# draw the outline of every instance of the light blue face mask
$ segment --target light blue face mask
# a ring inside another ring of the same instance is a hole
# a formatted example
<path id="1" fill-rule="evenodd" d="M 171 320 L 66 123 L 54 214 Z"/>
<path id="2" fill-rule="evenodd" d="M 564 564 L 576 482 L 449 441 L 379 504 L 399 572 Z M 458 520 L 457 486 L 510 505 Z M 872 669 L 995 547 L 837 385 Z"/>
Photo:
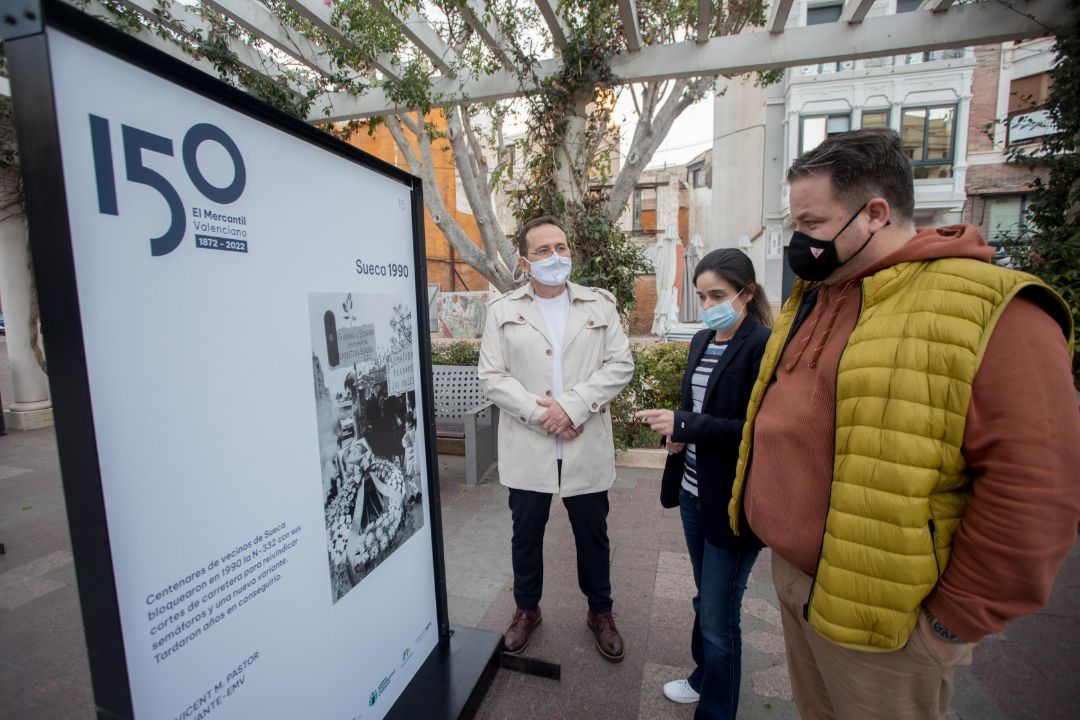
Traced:
<path id="1" fill-rule="evenodd" d="M 734 300 L 741 295 L 741 290 L 734 298 L 719 303 L 711 307 L 702 310 L 702 322 L 711 330 L 722 332 L 726 332 L 736 325 L 742 315 L 742 311 L 736 311 L 733 304 Z"/>

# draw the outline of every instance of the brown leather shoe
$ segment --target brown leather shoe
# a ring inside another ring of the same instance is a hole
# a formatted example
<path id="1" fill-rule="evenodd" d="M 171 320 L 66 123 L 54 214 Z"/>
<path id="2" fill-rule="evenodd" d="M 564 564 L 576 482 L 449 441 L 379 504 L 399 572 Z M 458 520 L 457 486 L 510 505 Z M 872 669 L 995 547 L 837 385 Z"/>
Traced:
<path id="1" fill-rule="evenodd" d="M 517 654 L 524 650 L 528 644 L 533 630 L 542 622 L 541 610 L 538 605 L 535 609 L 528 611 L 519 608 L 515 612 L 508 628 L 503 635 L 504 651 L 513 654 Z"/>
<path id="2" fill-rule="evenodd" d="M 622 638 L 614 623 L 615 613 L 595 614 L 590 610 L 587 615 L 587 625 L 594 633 L 596 640 L 596 647 L 605 658 L 613 662 L 620 662 L 624 656 L 624 647 Z"/>

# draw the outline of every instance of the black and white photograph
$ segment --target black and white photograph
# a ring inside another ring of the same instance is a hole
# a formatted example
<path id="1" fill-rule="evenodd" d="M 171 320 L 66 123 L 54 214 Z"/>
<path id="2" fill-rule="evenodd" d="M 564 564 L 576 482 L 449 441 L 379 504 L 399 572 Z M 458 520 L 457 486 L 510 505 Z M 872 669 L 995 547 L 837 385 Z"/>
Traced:
<path id="1" fill-rule="evenodd" d="M 413 358 L 414 319 L 407 296 L 352 293 L 309 293 L 312 340 L 312 361 L 332 601 L 336 603 L 423 526 L 422 488 L 419 464 L 422 453 L 417 447 L 416 376 Z"/>

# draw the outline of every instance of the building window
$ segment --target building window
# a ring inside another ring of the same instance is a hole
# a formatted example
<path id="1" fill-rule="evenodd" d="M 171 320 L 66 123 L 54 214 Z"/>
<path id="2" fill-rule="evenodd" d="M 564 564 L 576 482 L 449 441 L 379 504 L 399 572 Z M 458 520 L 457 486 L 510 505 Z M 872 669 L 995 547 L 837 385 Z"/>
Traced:
<path id="1" fill-rule="evenodd" d="M 1027 195 L 1022 194 L 993 197 L 989 202 L 988 241 L 995 245 L 1005 239 L 1015 239 L 1020 235 L 1026 225 L 1028 209 Z"/>
<path id="2" fill-rule="evenodd" d="M 904 108 L 902 120 L 901 135 L 903 149 L 912 162 L 915 179 L 950 178 L 953 174 L 953 146 L 956 106 Z"/>
<path id="3" fill-rule="evenodd" d="M 1052 84 L 1052 79 L 1048 72 L 1012 80 L 1010 88 L 1007 123 L 1006 146 L 1036 142 L 1049 135 L 1057 134 L 1058 129 L 1049 113 L 1045 108 Z"/>
<path id="4" fill-rule="evenodd" d="M 1023 234 L 1029 224 L 1028 211 L 1028 195 L 1020 194 L 987 198 L 985 202 L 989 210 L 989 219 L 987 231 L 987 242 L 994 247 L 993 263 L 1007 267 L 1014 267 L 1014 261 L 1010 254 L 1010 248 L 1005 244 L 1009 241 L 1016 242 Z"/>
<path id="5" fill-rule="evenodd" d="M 840 18 L 843 8 L 843 3 L 830 3 L 807 7 L 807 25 L 823 24 L 835 22 Z"/>
<path id="6" fill-rule="evenodd" d="M 890 126 L 890 110 L 886 109 L 884 110 L 879 110 L 863 111 L 861 123 L 861 127 L 865 129 L 888 129 Z"/>
<path id="7" fill-rule="evenodd" d="M 799 156 L 803 155 L 816 147 L 828 137 L 851 130 L 850 115 L 846 114 L 838 115 L 806 116 L 800 118 L 800 138 L 799 145 L 800 149 Z"/>
<path id="8" fill-rule="evenodd" d="M 1049 73 L 1045 72 L 1035 75 L 1013 79 L 1010 84 L 1010 89 L 1008 111 L 1010 113 L 1042 107 L 1048 100 L 1051 87 L 1053 82 Z"/>
<path id="9" fill-rule="evenodd" d="M 941 60 L 960 59 L 964 57 L 964 48 L 952 48 L 947 49 L 910 54 L 905 55 L 905 64 L 921 64 L 919 63 Z"/>
<path id="10" fill-rule="evenodd" d="M 702 163 L 688 167 L 688 184 L 694 188 L 700 188 L 706 186 L 706 176 L 704 164 Z"/>
<path id="11" fill-rule="evenodd" d="M 657 191 L 655 186 L 636 188 L 633 194 L 633 229 L 637 231 L 656 232 L 656 215 Z"/>
<path id="12" fill-rule="evenodd" d="M 896 13 L 898 14 L 916 11 L 922 3 L 922 0 L 897 0 L 896 7 Z"/>

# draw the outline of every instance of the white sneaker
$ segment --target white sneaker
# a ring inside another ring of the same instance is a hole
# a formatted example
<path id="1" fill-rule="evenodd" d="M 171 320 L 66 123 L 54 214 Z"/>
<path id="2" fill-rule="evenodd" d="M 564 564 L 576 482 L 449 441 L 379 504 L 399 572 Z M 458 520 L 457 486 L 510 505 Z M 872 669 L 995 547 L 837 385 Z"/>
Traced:
<path id="1" fill-rule="evenodd" d="M 687 679 L 682 679 L 668 682 L 664 685 L 663 690 L 665 697 L 674 702 L 684 704 L 694 703 L 698 701 L 700 696 L 690 685 Z"/>

